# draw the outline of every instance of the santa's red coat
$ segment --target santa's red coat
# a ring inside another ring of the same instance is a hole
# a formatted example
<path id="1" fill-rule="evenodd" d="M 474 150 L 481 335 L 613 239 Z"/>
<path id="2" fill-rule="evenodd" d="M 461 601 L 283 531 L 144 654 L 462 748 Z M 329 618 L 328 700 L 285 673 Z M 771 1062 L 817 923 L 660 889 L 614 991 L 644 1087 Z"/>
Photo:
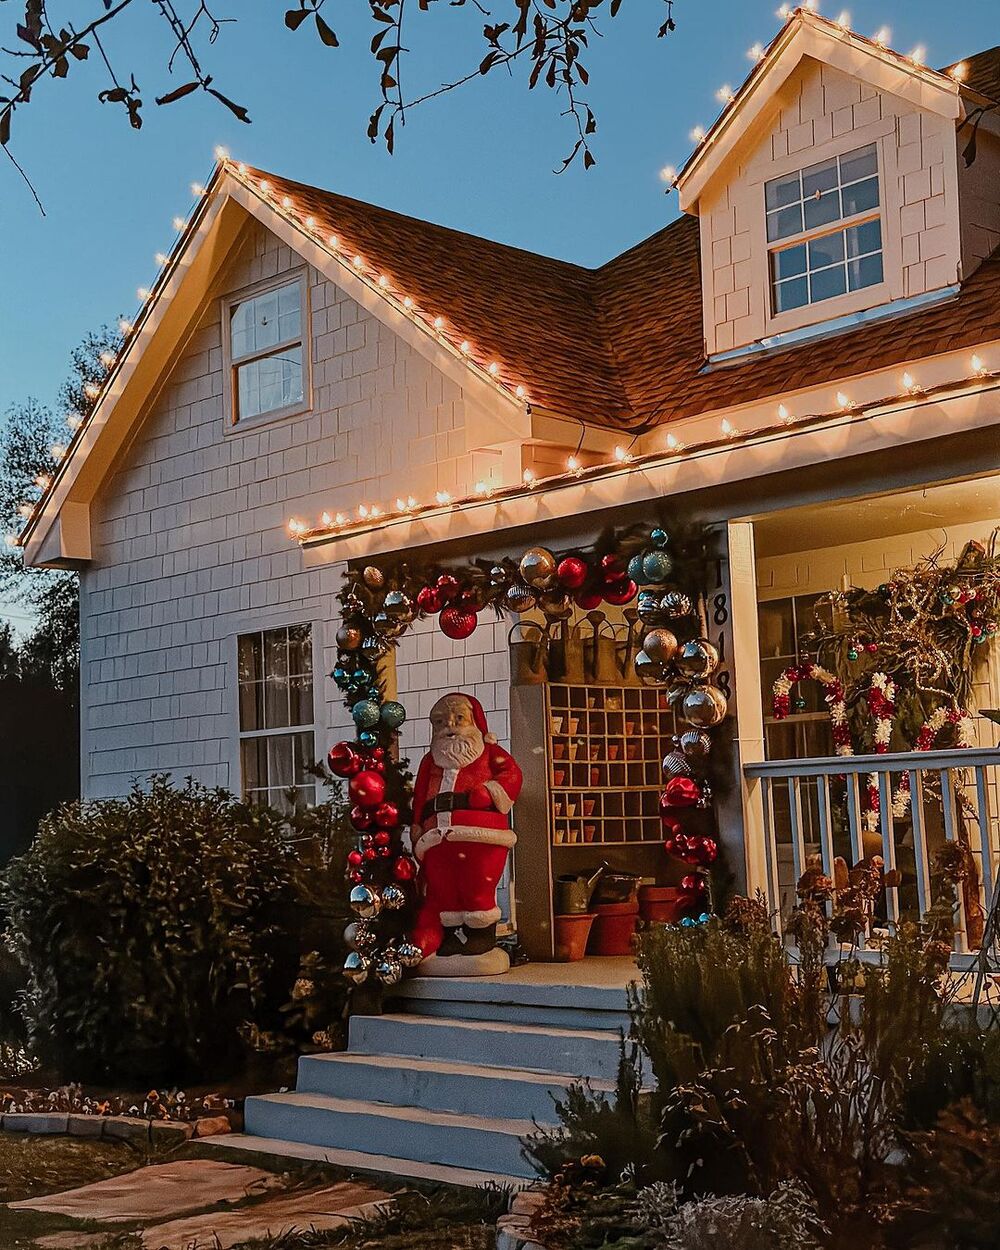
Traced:
<path id="1" fill-rule="evenodd" d="M 497 782 L 511 804 L 516 800 L 522 785 L 522 773 L 512 756 L 495 744 L 488 743 L 475 761 L 458 769 L 444 768 L 436 763 L 430 753 L 423 758 L 415 780 L 412 805 L 413 815 L 412 841 L 417 858 L 422 858 L 428 849 L 444 840 L 481 843 L 509 847 L 514 845 L 516 838 L 510 826 L 508 813 L 499 810 L 485 782 Z M 451 792 L 468 794 L 468 806 L 451 811 L 433 812 L 429 803 L 436 795 Z"/>

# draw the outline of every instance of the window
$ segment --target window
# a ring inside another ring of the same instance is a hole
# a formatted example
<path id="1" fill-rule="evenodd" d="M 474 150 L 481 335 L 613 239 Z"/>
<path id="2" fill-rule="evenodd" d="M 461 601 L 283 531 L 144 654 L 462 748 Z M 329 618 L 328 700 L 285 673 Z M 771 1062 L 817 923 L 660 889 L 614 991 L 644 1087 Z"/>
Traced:
<path id="1" fill-rule="evenodd" d="M 284 811 L 316 801 L 316 782 L 307 770 L 315 763 L 315 728 L 311 626 L 304 624 L 252 633 L 238 637 L 239 721 L 242 789 L 246 802 L 269 804 Z"/>
<path id="2" fill-rule="evenodd" d="M 779 314 L 882 283 L 883 277 L 882 234 L 879 205 L 877 148 L 873 144 L 765 183 L 765 201 L 768 244 L 781 244 L 770 251 L 773 313 Z"/>
<path id="3" fill-rule="evenodd" d="M 289 409 L 304 401 L 303 348 L 303 281 L 296 280 L 231 304 L 229 308 L 230 350 L 233 384 L 233 421 Z"/>

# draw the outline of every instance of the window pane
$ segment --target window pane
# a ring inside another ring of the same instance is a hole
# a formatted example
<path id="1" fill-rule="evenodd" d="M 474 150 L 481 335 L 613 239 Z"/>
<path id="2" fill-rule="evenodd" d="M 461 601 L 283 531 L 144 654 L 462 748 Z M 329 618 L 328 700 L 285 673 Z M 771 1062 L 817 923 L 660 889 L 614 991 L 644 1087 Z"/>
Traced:
<path id="1" fill-rule="evenodd" d="M 289 660 L 289 670 L 290 675 L 305 674 L 312 674 L 312 657 L 311 627 L 307 624 L 288 627 Z"/>
<path id="2" fill-rule="evenodd" d="M 775 285 L 775 312 L 782 312 L 801 307 L 809 303 L 808 290 L 808 283 L 805 277 L 792 279 Z"/>
<path id="3" fill-rule="evenodd" d="M 846 232 L 847 252 L 847 257 L 856 257 L 881 250 L 881 221 L 877 219 L 872 221 L 848 228 Z"/>
<path id="4" fill-rule="evenodd" d="M 289 679 L 289 694 L 290 710 L 288 723 L 293 725 L 310 724 L 314 722 L 313 701 L 313 684 L 311 676 L 300 676 Z"/>
<path id="5" fill-rule="evenodd" d="M 802 171 L 802 183 L 803 199 L 808 199 L 814 196 L 817 191 L 827 191 L 838 186 L 838 173 L 837 160 L 833 159 L 807 168 Z"/>
<path id="6" fill-rule="evenodd" d="M 805 201 L 805 229 L 811 229 L 833 222 L 841 218 L 840 200 L 838 192 L 834 190 L 821 193 Z"/>
<path id="7" fill-rule="evenodd" d="M 234 307 L 231 314 L 231 346 L 233 359 L 237 360 L 246 355 L 259 352 L 277 344 L 299 336 L 301 331 L 301 290 L 298 281 L 241 302 Z"/>
<path id="8" fill-rule="evenodd" d="M 800 175 L 797 171 L 794 175 L 769 181 L 765 187 L 766 208 L 769 210 L 786 206 L 799 200 L 801 195 Z"/>
<path id="9" fill-rule="evenodd" d="M 264 696 L 264 682 L 259 682 L 240 683 L 239 690 L 239 715 L 241 731 L 251 731 L 260 729 L 265 727 L 263 706 Z"/>
<path id="10" fill-rule="evenodd" d="M 240 729 L 245 731 L 263 728 L 263 691 L 260 679 L 263 674 L 262 638 L 260 634 L 244 635 L 238 639 L 238 685 Z"/>
<path id="11" fill-rule="evenodd" d="M 266 738 L 251 738 L 241 740 L 240 747 L 242 781 L 244 792 L 259 788 L 266 788 L 267 778 Z"/>
<path id="12" fill-rule="evenodd" d="M 238 416 L 245 418 L 280 409 L 303 400 L 302 354 L 301 345 L 283 350 L 278 354 L 239 366 L 237 370 L 238 388 Z"/>
<path id="13" fill-rule="evenodd" d="M 879 202 L 878 183 L 877 177 L 863 181 L 843 189 L 843 216 L 848 217 L 858 213 L 868 211 L 878 206 Z"/>
<path id="14" fill-rule="evenodd" d="M 758 624 L 761 656 L 765 658 L 778 657 L 792 658 L 794 649 L 792 599 L 784 599 L 758 603 Z"/>
<path id="15" fill-rule="evenodd" d="M 840 157 L 841 185 L 853 182 L 877 174 L 877 151 L 875 143 Z"/>
<path id="16" fill-rule="evenodd" d="M 312 732 L 295 734 L 292 740 L 293 754 L 293 775 L 295 786 L 310 784 L 311 779 L 307 769 L 312 768 L 316 762 L 315 758 L 314 737 Z"/>
<path id="17" fill-rule="evenodd" d="M 262 640 L 260 633 L 249 634 L 238 638 L 238 655 L 239 681 L 250 681 L 259 680 L 263 675 L 263 663 Z"/>
<path id="18" fill-rule="evenodd" d="M 814 270 L 844 261 L 844 235 L 841 230 L 833 234 L 811 241 L 808 246 L 809 268 Z"/>
<path id="19" fill-rule="evenodd" d="M 883 267 L 881 253 L 850 261 L 848 265 L 851 290 L 857 290 L 880 283 L 883 279 Z"/>
<path id="20" fill-rule="evenodd" d="M 264 635 L 264 655 L 265 673 L 268 678 L 280 677 L 284 679 L 288 674 L 288 631 L 284 628 L 267 631 Z"/>
<path id="21" fill-rule="evenodd" d="M 768 215 L 767 220 L 768 239 L 772 241 L 801 232 L 802 228 L 802 210 L 800 204 L 795 204 L 789 207 L 782 208 Z"/>
<path id="22" fill-rule="evenodd" d="M 806 270 L 806 246 L 804 244 L 782 249 L 773 254 L 774 277 L 778 280 L 803 274 Z"/>
<path id="23" fill-rule="evenodd" d="M 811 275 L 811 291 L 812 301 L 816 302 L 846 293 L 846 272 L 841 264 L 831 268 L 819 270 Z"/>
<path id="24" fill-rule="evenodd" d="M 272 790 L 294 785 L 294 768 L 293 735 L 276 735 L 264 739 L 267 750 L 269 779 Z"/>

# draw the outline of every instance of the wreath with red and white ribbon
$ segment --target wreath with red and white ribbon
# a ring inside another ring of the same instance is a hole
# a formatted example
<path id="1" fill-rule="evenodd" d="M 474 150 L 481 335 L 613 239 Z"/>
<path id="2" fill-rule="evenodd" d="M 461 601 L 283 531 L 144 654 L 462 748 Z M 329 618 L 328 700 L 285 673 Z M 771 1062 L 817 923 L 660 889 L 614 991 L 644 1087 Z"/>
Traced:
<path id="1" fill-rule="evenodd" d="M 940 735 L 948 725 L 954 726 L 956 737 L 955 748 L 964 749 L 973 746 L 973 721 L 968 712 L 956 705 L 942 705 L 934 711 L 921 727 L 913 751 L 924 752 L 932 750 Z M 905 818 L 910 806 L 910 773 L 904 773 L 893 795 L 892 804 L 892 813 L 895 818 Z"/>
<path id="2" fill-rule="evenodd" d="M 843 685 L 836 676 L 812 661 L 808 661 L 803 664 L 785 669 L 774 682 L 772 705 L 775 719 L 783 720 L 790 714 L 791 706 L 790 693 L 792 685 L 803 680 L 814 680 L 823 687 L 823 697 L 831 716 L 833 738 L 837 755 L 849 756 L 854 754 L 847 718 L 847 712 Z"/>

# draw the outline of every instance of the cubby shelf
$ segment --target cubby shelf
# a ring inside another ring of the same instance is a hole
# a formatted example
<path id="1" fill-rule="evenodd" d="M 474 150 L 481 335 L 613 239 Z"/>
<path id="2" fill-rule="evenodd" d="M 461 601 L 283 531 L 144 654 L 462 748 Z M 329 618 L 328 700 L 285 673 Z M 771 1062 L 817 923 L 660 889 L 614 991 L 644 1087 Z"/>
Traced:
<path id="1" fill-rule="evenodd" d="M 551 837 L 553 846 L 653 844 L 662 840 L 658 803 L 662 785 L 662 760 L 677 727 L 664 690 L 640 687 L 582 686 L 549 684 L 545 688 L 546 741 Z"/>

